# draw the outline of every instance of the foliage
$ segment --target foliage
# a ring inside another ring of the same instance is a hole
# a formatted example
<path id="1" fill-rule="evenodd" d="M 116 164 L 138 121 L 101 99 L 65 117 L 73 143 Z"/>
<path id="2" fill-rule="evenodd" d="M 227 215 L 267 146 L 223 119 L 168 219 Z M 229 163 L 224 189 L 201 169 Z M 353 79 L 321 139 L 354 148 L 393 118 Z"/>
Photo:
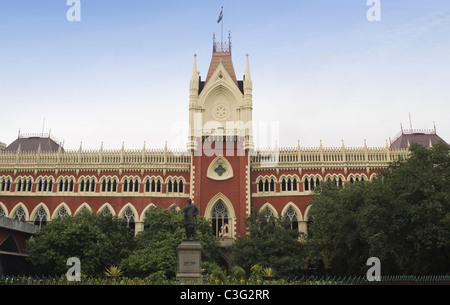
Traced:
<path id="1" fill-rule="evenodd" d="M 126 273 L 130 276 L 144 277 L 155 272 L 163 271 L 165 276 L 172 279 L 176 274 L 177 260 L 176 247 L 186 238 L 181 211 L 176 213 L 165 210 L 160 207 L 152 207 L 146 212 L 146 216 L 144 224 L 144 230 L 137 235 L 136 240 L 137 246 L 135 251 L 127 258 L 122 261 L 121 266 Z M 203 217 L 197 217 L 197 230 L 198 238 L 203 247 L 202 256 L 202 261 L 216 261 L 220 250 L 220 246 L 213 234 L 209 222 Z"/>
<path id="2" fill-rule="evenodd" d="M 311 203 L 310 214 L 313 220 L 310 229 L 312 235 L 308 242 L 309 257 L 313 260 L 322 259 L 333 274 L 360 274 L 367 270 L 366 262 L 369 257 L 375 256 L 381 260 L 383 274 L 445 274 L 450 272 L 450 176 L 450 162 L 449 147 L 443 144 L 438 144 L 429 149 L 417 145 L 410 145 L 410 158 L 394 162 L 385 170 L 380 172 L 377 178 L 372 181 L 355 183 L 343 189 L 338 189 L 331 183 L 324 183 Z"/>
<path id="3" fill-rule="evenodd" d="M 116 278 L 122 276 L 123 273 L 119 266 L 112 266 L 111 267 L 106 269 L 105 274 L 107 277 L 111 277 Z"/>
<path id="4" fill-rule="evenodd" d="M 202 273 L 207 279 L 211 281 L 214 281 L 218 280 L 218 282 L 224 283 L 227 279 L 227 278 L 224 272 L 218 264 L 214 262 L 202 262 Z"/>
<path id="5" fill-rule="evenodd" d="M 281 277 L 286 277 L 298 275 L 305 262 L 302 253 L 305 253 L 303 245 L 299 241 L 299 234 L 297 230 L 291 229 L 290 222 L 283 219 L 272 219 L 268 221 L 265 216 L 255 208 L 250 217 L 246 219 L 247 229 L 247 236 L 239 239 L 233 246 L 232 250 L 234 255 L 235 263 L 240 266 L 249 271 L 252 267 L 256 265 L 273 268 L 277 271 L 277 275 Z"/>
<path id="6" fill-rule="evenodd" d="M 102 274 L 106 267 L 119 264 L 122 259 L 128 256 L 134 246 L 133 230 L 124 226 L 122 222 L 116 217 L 108 215 L 94 214 L 87 210 L 85 210 L 72 217 L 65 217 L 61 219 L 56 219 L 43 226 L 36 236 L 27 241 L 27 251 L 29 255 L 29 261 L 35 266 L 36 272 L 43 274 L 65 274 L 69 267 L 65 265 L 69 257 L 78 257 L 81 262 L 81 273 L 91 276 Z"/>
<path id="7" fill-rule="evenodd" d="M 241 267 L 236 265 L 232 267 L 231 273 L 231 277 L 238 280 L 245 279 L 246 275 L 245 270 Z"/>

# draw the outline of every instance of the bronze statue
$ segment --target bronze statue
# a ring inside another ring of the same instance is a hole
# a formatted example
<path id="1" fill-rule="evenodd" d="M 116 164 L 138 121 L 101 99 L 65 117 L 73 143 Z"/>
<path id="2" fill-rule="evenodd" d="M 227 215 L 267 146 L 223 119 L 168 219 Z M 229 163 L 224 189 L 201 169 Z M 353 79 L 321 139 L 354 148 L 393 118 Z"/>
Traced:
<path id="1" fill-rule="evenodd" d="M 195 204 L 193 204 L 191 199 L 190 198 L 187 200 L 188 204 L 183 208 L 183 214 L 184 226 L 186 231 L 186 235 L 187 239 L 189 239 L 193 238 L 193 240 L 197 240 L 197 223 L 196 216 L 199 212 L 199 211 Z"/>

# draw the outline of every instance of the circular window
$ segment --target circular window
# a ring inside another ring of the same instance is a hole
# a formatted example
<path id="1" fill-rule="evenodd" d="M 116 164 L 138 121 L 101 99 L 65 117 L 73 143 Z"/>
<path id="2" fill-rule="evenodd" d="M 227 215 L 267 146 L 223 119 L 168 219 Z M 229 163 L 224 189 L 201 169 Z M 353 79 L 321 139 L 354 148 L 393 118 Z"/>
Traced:
<path id="1" fill-rule="evenodd" d="M 212 113 L 215 119 L 220 120 L 224 120 L 228 118 L 230 114 L 229 108 L 224 104 L 220 104 L 215 106 Z"/>

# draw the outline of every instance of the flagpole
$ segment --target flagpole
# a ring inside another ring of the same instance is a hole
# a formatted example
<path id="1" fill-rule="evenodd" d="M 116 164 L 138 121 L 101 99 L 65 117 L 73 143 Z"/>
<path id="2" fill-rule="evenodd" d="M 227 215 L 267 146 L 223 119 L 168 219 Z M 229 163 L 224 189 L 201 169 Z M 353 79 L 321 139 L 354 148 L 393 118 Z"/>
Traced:
<path id="1" fill-rule="evenodd" d="M 222 8 L 222 13 L 221 28 L 221 44 L 223 48 L 223 5 Z"/>

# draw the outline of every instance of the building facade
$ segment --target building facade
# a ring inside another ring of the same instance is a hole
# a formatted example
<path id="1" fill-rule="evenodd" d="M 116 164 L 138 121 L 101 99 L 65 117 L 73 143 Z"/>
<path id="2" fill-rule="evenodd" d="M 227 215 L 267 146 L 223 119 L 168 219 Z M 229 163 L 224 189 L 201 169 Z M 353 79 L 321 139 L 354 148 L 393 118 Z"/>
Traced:
<path id="1" fill-rule="evenodd" d="M 383 147 L 346 147 L 343 142 L 341 147 L 301 147 L 299 142 L 297 147 L 262 149 L 255 148 L 253 141 L 252 112 L 253 105 L 252 86 L 248 55 L 243 80 L 237 80 L 231 54 L 231 42 L 214 42 L 211 63 L 206 77 L 203 81 L 198 71 L 195 57 L 189 88 L 189 102 L 185 105 L 189 118 L 189 132 L 186 150 L 150 149 L 145 146 L 141 149 L 129 150 L 123 147 L 113 150 L 86 150 L 81 147 L 74 150 L 65 150 L 57 140 L 50 135 L 22 135 L 0 152 L 0 216 L 8 217 L 40 226 L 56 218 L 73 215 L 85 209 L 98 213 L 117 215 L 138 232 L 144 229 L 145 211 L 154 205 L 175 211 L 184 207 L 190 197 L 198 207 L 201 215 L 211 220 L 212 230 L 225 247 L 241 236 L 245 235 L 245 218 L 252 213 L 252 209 L 257 208 L 268 217 L 285 217 L 291 221 L 293 229 L 308 233 L 308 202 L 312 199 L 314 189 L 324 181 L 333 180 L 339 188 L 348 184 L 372 180 L 379 170 L 388 166 L 389 162 L 408 155 L 407 147 L 391 147 L 388 143 Z"/>

